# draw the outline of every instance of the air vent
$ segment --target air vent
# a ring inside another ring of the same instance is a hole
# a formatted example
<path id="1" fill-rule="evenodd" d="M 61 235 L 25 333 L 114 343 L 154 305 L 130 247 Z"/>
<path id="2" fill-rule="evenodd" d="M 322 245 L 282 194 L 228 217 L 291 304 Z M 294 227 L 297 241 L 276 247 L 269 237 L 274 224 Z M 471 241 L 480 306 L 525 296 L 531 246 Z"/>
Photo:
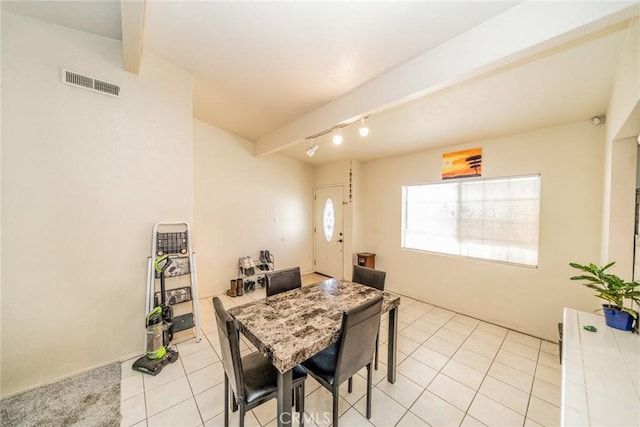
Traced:
<path id="1" fill-rule="evenodd" d="M 67 70 L 63 68 L 61 77 L 63 83 L 112 96 L 119 97 L 120 89 L 118 85 L 110 83 Z"/>

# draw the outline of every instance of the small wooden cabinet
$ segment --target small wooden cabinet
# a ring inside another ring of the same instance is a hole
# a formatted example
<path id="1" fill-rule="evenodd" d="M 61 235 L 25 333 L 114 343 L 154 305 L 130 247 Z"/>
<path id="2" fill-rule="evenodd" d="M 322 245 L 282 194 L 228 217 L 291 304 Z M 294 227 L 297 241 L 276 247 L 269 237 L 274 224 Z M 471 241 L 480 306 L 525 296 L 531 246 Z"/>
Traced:
<path id="1" fill-rule="evenodd" d="M 357 256 L 357 265 L 360 266 L 367 267 L 373 269 L 375 269 L 375 258 L 376 254 L 372 253 L 364 252 L 362 253 L 358 253 Z"/>

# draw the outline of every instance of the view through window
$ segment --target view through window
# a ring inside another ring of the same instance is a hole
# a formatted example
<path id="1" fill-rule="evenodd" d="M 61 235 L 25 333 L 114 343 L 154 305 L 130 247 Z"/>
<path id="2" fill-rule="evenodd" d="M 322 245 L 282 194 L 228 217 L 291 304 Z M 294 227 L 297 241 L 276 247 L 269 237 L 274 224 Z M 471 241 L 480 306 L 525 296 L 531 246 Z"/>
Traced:
<path id="1" fill-rule="evenodd" d="M 403 213 L 402 248 L 412 249 L 498 261 L 529 266 L 538 266 L 538 246 L 541 175 L 522 176 L 448 181 L 403 187 Z"/>

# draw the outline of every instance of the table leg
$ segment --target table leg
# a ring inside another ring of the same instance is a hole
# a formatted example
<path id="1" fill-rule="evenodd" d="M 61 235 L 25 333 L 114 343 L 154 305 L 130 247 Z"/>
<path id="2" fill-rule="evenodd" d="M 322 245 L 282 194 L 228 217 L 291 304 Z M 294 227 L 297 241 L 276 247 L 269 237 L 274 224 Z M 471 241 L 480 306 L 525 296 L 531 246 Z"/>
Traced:
<path id="1" fill-rule="evenodd" d="M 398 315 L 398 309 L 397 307 L 390 310 L 388 316 L 388 352 L 387 369 L 388 367 L 387 378 L 388 382 L 393 384 L 396 380 L 396 357 L 397 337 Z"/>
<path id="2" fill-rule="evenodd" d="M 289 370 L 284 373 L 278 371 L 277 380 L 278 391 L 277 394 L 277 427 L 290 427 L 292 424 L 292 370 Z"/>

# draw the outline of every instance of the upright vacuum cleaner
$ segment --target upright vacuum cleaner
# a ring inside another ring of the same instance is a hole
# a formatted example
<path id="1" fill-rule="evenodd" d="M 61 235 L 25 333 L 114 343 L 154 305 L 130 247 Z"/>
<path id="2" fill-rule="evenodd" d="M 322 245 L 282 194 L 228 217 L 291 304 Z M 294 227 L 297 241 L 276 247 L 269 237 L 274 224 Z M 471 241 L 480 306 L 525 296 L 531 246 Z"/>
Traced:
<path id="1" fill-rule="evenodd" d="M 178 358 L 178 352 L 169 346 L 173 336 L 173 308 L 166 303 L 165 288 L 165 271 L 172 265 L 172 261 L 166 254 L 156 260 L 154 264 L 154 268 L 160 275 L 160 301 L 156 299 L 155 303 L 156 307 L 147 314 L 146 321 L 146 354 L 141 357 L 132 365 L 132 369 L 155 376 L 159 373 L 167 363 L 174 363 Z"/>

